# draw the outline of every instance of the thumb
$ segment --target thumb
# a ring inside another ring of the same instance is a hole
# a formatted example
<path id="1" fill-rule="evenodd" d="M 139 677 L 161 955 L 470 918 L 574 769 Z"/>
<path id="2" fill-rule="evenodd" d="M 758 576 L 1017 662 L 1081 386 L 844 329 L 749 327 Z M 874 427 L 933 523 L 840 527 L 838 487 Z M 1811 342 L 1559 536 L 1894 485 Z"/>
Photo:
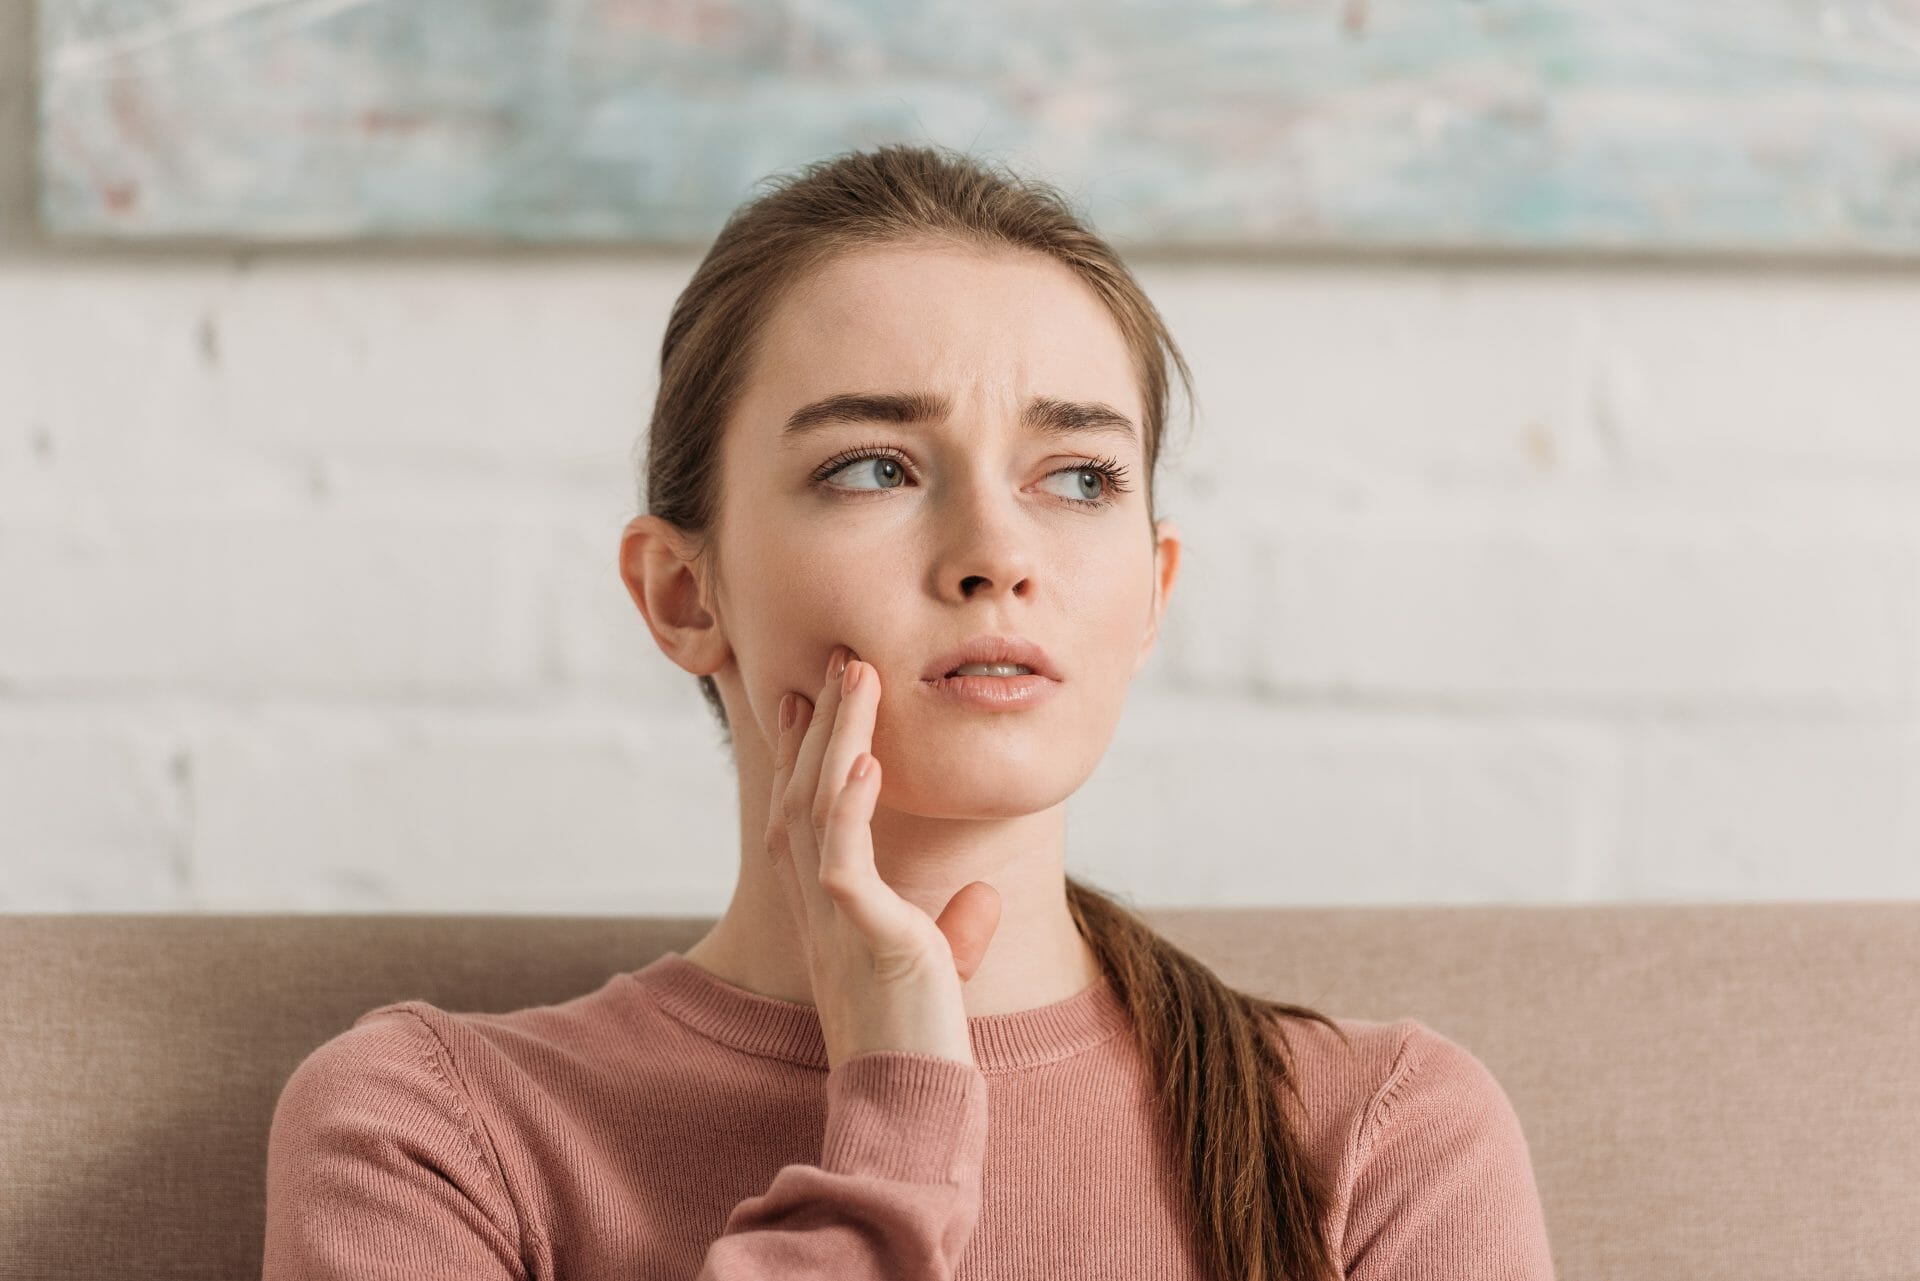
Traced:
<path id="1" fill-rule="evenodd" d="M 969 980 L 978 969 L 1000 921 L 1002 903 L 998 890 L 985 881 L 973 881 L 955 894 L 937 919 L 936 925 L 947 938 L 958 976 L 963 983 Z"/>

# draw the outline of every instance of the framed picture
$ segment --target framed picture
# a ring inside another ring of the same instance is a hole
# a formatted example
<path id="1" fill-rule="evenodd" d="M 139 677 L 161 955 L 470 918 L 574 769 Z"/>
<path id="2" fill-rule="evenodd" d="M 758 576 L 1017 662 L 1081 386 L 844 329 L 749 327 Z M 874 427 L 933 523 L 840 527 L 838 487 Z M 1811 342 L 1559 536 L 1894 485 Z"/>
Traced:
<path id="1" fill-rule="evenodd" d="M 1116 242 L 1191 247 L 1342 246 L 1884 253 L 1920 251 L 1920 0 L 1706 0 L 1693 4 L 1624 0 L 1071 1 L 1057 4 L 637 0 L 41 0 L 38 66 L 42 220 L 51 233 L 88 237 L 307 240 L 401 237 L 703 244 L 760 175 L 885 140 L 934 141 L 1037 169 L 1059 184 Z"/>

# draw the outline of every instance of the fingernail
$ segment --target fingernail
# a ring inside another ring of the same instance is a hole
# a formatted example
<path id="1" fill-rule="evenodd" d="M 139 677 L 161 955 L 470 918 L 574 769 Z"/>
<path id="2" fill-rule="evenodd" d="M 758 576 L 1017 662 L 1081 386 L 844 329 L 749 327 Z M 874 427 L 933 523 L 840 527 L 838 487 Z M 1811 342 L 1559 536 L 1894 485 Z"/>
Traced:
<path id="1" fill-rule="evenodd" d="M 779 719 L 780 733 L 784 735 L 791 727 L 794 717 L 794 697 L 790 692 L 782 696 L 779 707 Z"/>
<path id="2" fill-rule="evenodd" d="M 845 645 L 835 646 L 835 648 L 830 656 L 827 673 L 829 679 L 839 677 L 844 669 L 849 651 Z"/>
<path id="3" fill-rule="evenodd" d="M 843 680 L 843 695 L 851 692 L 852 688 L 857 684 L 861 670 L 856 661 L 849 661 L 844 671 Z"/>

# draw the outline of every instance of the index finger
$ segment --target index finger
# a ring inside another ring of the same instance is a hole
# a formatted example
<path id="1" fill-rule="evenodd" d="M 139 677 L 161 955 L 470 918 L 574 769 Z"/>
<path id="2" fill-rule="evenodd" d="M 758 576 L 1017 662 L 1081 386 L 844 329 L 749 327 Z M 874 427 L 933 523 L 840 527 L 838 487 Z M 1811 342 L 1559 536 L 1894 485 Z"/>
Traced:
<path id="1" fill-rule="evenodd" d="M 832 734 L 840 702 L 844 671 L 824 678 L 817 702 L 810 707 L 802 699 L 800 715 L 807 718 L 802 738 L 797 751 L 788 791 L 792 793 L 797 810 L 794 820 L 808 824 L 808 837 L 812 836 L 811 820 L 807 816 L 807 807 L 811 806 L 818 790 L 821 762 Z"/>
<path id="2" fill-rule="evenodd" d="M 817 811 L 823 814 L 830 809 L 834 798 L 845 787 L 852 764 L 862 753 L 870 751 L 878 701 L 879 681 L 877 668 L 850 659 L 849 669 L 857 672 L 855 688 L 842 696 L 837 706 L 833 730 L 825 746 L 819 773 L 819 791 L 815 799 Z"/>

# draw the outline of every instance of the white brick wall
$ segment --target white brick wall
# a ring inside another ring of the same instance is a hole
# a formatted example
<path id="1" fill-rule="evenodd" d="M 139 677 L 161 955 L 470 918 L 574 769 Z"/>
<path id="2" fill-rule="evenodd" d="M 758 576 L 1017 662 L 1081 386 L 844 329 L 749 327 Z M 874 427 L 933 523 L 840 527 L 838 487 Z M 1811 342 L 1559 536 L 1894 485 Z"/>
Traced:
<path id="1" fill-rule="evenodd" d="M 1195 367 L 1203 412 L 1190 440 L 1181 421 L 1162 473 L 1161 511 L 1180 524 L 1187 550 L 1166 630 L 1101 768 L 1071 803 L 1070 868 L 1142 905 L 1920 897 L 1920 268 L 1141 261 L 1137 265 Z M 638 504 L 631 452 L 650 408 L 660 327 L 694 260 L 641 254 L 94 250 L 49 245 L 28 226 L 28 118 L 18 76 L 1 75 L 0 272 L 0 910 L 718 912 L 731 886 L 737 841 L 732 782 L 695 684 L 659 654 L 614 571 L 619 530 Z M 20 67 L 20 11 L 0 9 L 0 74 Z"/>
<path id="2" fill-rule="evenodd" d="M 1636 268 L 1146 264 L 1141 271 L 1195 365 L 1204 416 L 1168 455 L 1161 505 L 1188 540 L 1172 614 L 1105 763 L 1071 804 L 1073 869 L 1147 904 L 1916 896 L 1920 888 L 1920 449 L 1920 274 Z M 692 682 L 659 654 L 614 572 L 618 530 L 637 504 L 630 454 L 650 403 L 660 325 L 692 262 L 611 255 L 105 254 L 47 248 L 0 258 L 0 909 L 719 911 L 731 883 L 736 836 L 731 781 Z"/>

